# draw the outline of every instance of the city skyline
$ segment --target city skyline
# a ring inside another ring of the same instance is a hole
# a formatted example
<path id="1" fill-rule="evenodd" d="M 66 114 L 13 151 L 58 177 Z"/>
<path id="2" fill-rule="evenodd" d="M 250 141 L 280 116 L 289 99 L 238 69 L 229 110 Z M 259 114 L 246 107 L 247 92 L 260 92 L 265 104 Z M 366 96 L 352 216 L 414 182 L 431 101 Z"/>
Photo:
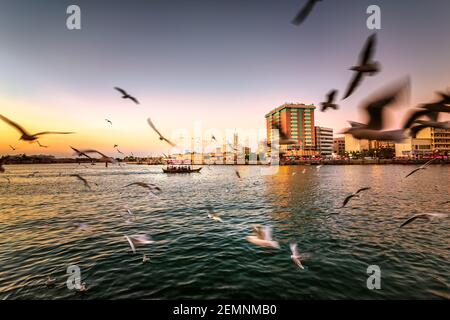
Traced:
<path id="1" fill-rule="evenodd" d="M 245 4 L 235 1 L 211 3 L 199 0 L 191 6 L 181 2 L 176 6 L 159 1 L 150 4 L 143 1 L 133 1 L 125 12 L 118 2 L 96 2 L 78 1 L 82 14 L 82 30 L 68 31 L 65 26 L 67 1 L 51 2 L 44 6 L 23 1 L 6 1 L 0 13 L 0 36 L 5 44 L 0 57 L 3 72 L 0 76 L 0 113 L 16 121 L 33 132 L 45 130 L 69 130 L 77 133 L 69 136 L 49 136 L 42 140 L 48 149 L 18 141 L 19 134 L 4 123 L 0 123 L 0 154 L 10 154 L 9 144 L 19 147 L 17 152 L 30 154 L 47 153 L 63 156 L 71 155 L 70 145 L 95 148 L 108 152 L 117 143 L 123 152 L 141 155 L 165 152 L 169 149 L 147 125 L 146 120 L 150 116 L 167 137 L 178 128 L 193 129 L 195 121 L 202 121 L 204 128 L 231 129 L 265 129 L 264 114 L 286 102 L 320 105 L 331 88 L 337 88 L 342 95 L 352 75 L 348 68 L 355 64 L 364 41 L 373 32 L 366 27 L 368 1 L 323 2 L 300 29 L 289 23 L 298 8 L 298 0 L 275 3 L 271 1 L 250 1 Z M 339 111 L 316 112 L 316 125 L 333 128 L 335 134 L 347 126 L 347 120 L 362 121 L 357 108 L 361 101 L 385 83 L 409 74 L 413 83 L 409 107 L 435 99 L 434 91 L 447 89 L 449 83 L 448 60 L 449 43 L 443 40 L 450 25 L 444 14 L 450 7 L 447 1 L 434 1 L 434 7 L 403 1 L 378 1 L 382 11 L 382 29 L 377 32 L 379 40 L 376 57 L 382 63 L 382 72 L 376 77 L 367 79 L 352 97 L 339 102 Z M 123 100 L 113 89 L 114 85 L 125 88 L 142 102 L 139 106 Z M 397 125 L 403 118 L 406 110 L 404 105 L 393 114 Z M 105 122 L 105 118 L 112 120 L 112 127 Z"/>

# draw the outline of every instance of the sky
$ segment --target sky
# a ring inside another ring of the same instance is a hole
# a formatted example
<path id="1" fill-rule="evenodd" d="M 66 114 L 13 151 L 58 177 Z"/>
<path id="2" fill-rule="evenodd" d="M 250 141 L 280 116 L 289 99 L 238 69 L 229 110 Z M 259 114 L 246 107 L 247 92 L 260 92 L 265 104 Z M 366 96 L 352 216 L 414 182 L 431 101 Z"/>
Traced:
<path id="1" fill-rule="evenodd" d="M 382 71 L 374 77 L 368 77 L 351 97 L 339 102 L 340 110 L 323 113 L 316 109 L 316 125 L 334 128 L 335 134 L 348 126 L 347 120 L 364 121 L 358 107 L 367 96 L 394 81 L 409 75 L 411 80 L 411 99 L 392 114 L 399 124 L 408 108 L 436 99 L 435 91 L 450 89 L 449 0 L 394 1 L 358 0 L 325 0 L 318 3 L 304 24 L 297 26 L 289 23 L 306 1 L 300 0 L 151 0 L 110 1 L 102 0 L 60 0 L 50 1 L 0 0 L 0 113 L 24 126 L 31 132 L 53 130 L 77 132 L 69 136 L 45 136 L 40 141 L 49 149 L 41 149 L 37 145 L 19 141 L 19 132 L 0 121 L 0 155 L 19 153 L 67 156 L 71 154 L 70 145 L 80 148 L 96 148 L 112 155 L 114 144 L 118 144 L 122 152 L 145 156 L 170 151 L 170 146 L 159 140 L 146 121 L 149 116 L 164 135 L 174 139 L 180 130 L 192 131 L 200 123 L 203 130 L 214 129 L 219 131 L 265 129 L 265 113 L 286 102 L 294 102 L 319 105 L 331 89 L 338 89 L 341 98 L 352 76 L 348 69 L 357 63 L 359 54 L 368 36 L 375 32 L 366 27 L 367 7 L 376 3 L 381 9 L 381 30 L 377 31 L 378 43 L 375 59 L 381 63 Z M 66 7 L 76 3 L 81 9 L 81 30 L 67 30 L 66 25 Z M 139 106 L 121 99 L 114 86 L 123 87 L 141 101 Z M 18 148 L 16 152 L 11 151 L 9 144 Z"/>

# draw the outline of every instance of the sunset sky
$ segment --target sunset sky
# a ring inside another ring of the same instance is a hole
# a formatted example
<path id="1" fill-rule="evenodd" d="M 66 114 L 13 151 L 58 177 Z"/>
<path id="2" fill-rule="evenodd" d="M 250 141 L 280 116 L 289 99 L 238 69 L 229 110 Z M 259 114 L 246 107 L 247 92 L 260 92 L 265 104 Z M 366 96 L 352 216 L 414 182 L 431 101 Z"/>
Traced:
<path id="1" fill-rule="evenodd" d="M 298 27 L 289 23 L 305 1 L 301 0 L 196 0 L 108 1 L 104 0 L 46 1 L 0 0 L 0 114 L 17 121 L 32 133 L 47 130 L 76 131 L 73 136 L 44 136 L 40 142 L 51 147 L 46 150 L 19 140 L 19 132 L 0 121 L 0 154 L 12 154 L 8 144 L 18 147 L 16 153 L 70 155 L 69 145 L 94 148 L 111 153 L 113 144 L 118 144 L 123 152 L 144 155 L 169 151 L 168 145 L 160 141 L 145 121 L 149 116 L 168 138 L 178 128 L 193 129 L 194 121 L 201 121 L 204 129 L 259 129 L 265 126 L 264 114 L 287 101 L 318 105 L 330 90 L 336 88 L 342 96 L 352 75 L 348 68 L 357 63 L 359 53 L 367 37 L 374 32 L 366 28 L 367 6 L 378 3 L 382 11 L 382 30 L 378 31 L 378 46 L 375 58 L 382 64 L 382 72 L 374 77 L 368 77 L 351 97 L 340 103 L 340 110 L 322 113 L 316 109 L 316 125 L 331 127 L 337 132 L 347 126 L 347 120 L 363 121 L 357 107 L 366 96 L 392 81 L 410 74 L 412 86 L 410 107 L 435 99 L 434 91 L 450 89 L 450 18 L 450 2 L 446 0 L 419 1 L 331 0 L 320 1 L 306 22 Z M 72 4 L 80 5 L 82 12 L 82 29 L 71 31 L 66 28 L 66 7 Z M 124 87 L 142 102 L 139 106 L 121 99 L 114 86 Z M 401 121 L 407 105 L 395 112 L 397 121 Z M 105 117 L 113 122 L 113 127 L 106 123 Z"/>

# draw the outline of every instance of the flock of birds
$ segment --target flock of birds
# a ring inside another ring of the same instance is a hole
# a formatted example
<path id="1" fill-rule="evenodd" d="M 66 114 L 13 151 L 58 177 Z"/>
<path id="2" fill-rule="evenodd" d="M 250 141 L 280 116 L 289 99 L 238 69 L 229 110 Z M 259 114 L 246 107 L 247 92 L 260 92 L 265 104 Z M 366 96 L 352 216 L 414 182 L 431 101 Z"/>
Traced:
<path id="1" fill-rule="evenodd" d="M 343 131 L 358 139 L 364 139 L 384 141 L 400 141 L 405 138 L 408 131 L 410 136 L 414 136 L 421 130 L 428 127 L 441 128 L 450 128 L 450 121 L 438 121 L 439 115 L 443 113 L 450 113 L 450 94 L 439 93 L 440 99 L 430 103 L 422 105 L 409 114 L 402 128 L 397 130 L 384 131 L 385 123 L 384 111 L 388 107 L 394 105 L 409 86 L 409 78 L 388 87 L 383 93 L 370 98 L 362 105 L 362 109 L 367 113 L 369 119 L 367 123 L 350 122 L 351 127 Z M 364 47 L 360 54 L 358 65 L 349 68 L 355 73 L 342 99 L 350 97 L 361 84 L 365 76 L 375 76 L 380 70 L 380 63 L 373 60 L 376 46 L 376 33 L 368 37 Z M 272 238 L 272 228 L 268 226 L 253 226 L 253 234 L 245 237 L 248 242 L 260 247 L 280 249 L 280 243 Z M 27 131 L 24 127 L 0 114 L 0 119 L 21 133 L 20 140 L 36 143 L 44 149 L 49 146 L 42 145 L 39 140 L 44 135 L 56 134 L 61 135 L 73 134 L 73 132 L 44 131 L 32 134 Z M 97 150 L 91 149 L 80 150 L 70 146 L 76 156 L 94 160 L 91 154 L 97 154 L 107 167 L 109 163 L 120 164 L 115 159 Z M 134 254 L 138 247 L 155 243 L 148 235 L 142 234 L 124 236 Z M 323 0 L 309 0 L 296 16 L 292 22 L 296 25 L 303 23 L 312 11 L 317 2 Z M 431 219 L 448 217 L 449 213 L 422 213 L 410 217 L 399 226 L 401 228 L 420 219 Z M 339 106 L 336 102 L 338 90 L 334 89 L 327 94 L 327 100 L 321 103 L 321 111 L 338 110 Z M 297 243 L 290 243 L 291 259 L 297 267 L 304 269 L 302 262 L 303 256 L 299 253 Z M 162 190 L 154 184 L 141 182 L 133 182 L 123 187 L 141 187 L 156 195 L 160 194 Z M 341 209 L 345 207 L 353 198 L 359 198 L 362 193 L 369 191 L 371 187 L 363 187 L 346 197 L 343 201 Z M 162 135 L 150 118 L 147 118 L 148 125 L 153 129 L 160 139 L 173 147 L 177 145 Z M 139 100 L 120 87 L 113 87 L 121 94 L 123 99 L 127 99 L 139 105 Z M 207 218 L 220 223 L 224 222 L 211 206 L 207 206 Z M 279 130 L 280 138 L 280 144 L 288 144 L 295 143 L 274 123 L 274 128 Z M 79 174 L 70 174 L 75 178 L 82 182 L 86 189 L 92 190 L 88 181 Z M 427 168 L 434 160 L 430 160 L 425 164 L 411 171 L 405 178 Z M 127 221 L 133 222 L 135 217 L 131 210 L 127 209 Z M 46 282 L 46 286 L 53 286 L 56 280 L 49 275 Z M 3 156 L 0 160 L 0 174 L 5 172 L 3 165 L 7 158 Z M 83 282 L 81 287 L 76 290 L 82 292 L 87 290 L 87 285 Z M 85 230 L 90 226 L 80 223 L 77 227 L 81 230 Z M 145 253 L 142 258 L 143 263 L 151 260 Z M 240 174 L 236 169 L 235 173 L 238 179 L 242 179 Z M 123 154 L 115 143 L 114 147 L 119 153 Z M 104 119 L 110 125 L 114 125 L 110 119 Z M 29 177 L 35 176 L 39 172 L 33 172 Z M 16 147 L 9 145 L 14 152 Z M 322 167 L 318 165 L 317 172 Z M 216 140 L 213 135 L 211 140 Z M 302 173 L 306 172 L 305 168 Z"/>

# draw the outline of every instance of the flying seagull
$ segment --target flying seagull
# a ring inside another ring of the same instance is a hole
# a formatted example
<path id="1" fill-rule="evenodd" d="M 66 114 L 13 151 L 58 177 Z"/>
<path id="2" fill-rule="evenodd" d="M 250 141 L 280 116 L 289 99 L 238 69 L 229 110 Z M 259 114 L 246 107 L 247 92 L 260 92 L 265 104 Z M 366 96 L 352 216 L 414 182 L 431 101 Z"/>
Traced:
<path id="1" fill-rule="evenodd" d="M 21 134 L 20 140 L 28 141 L 33 142 L 37 140 L 39 136 L 43 135 L 52 134 L 72 134 L 75 132 L 56 132 L 46 131 L 33 134 L 28 133 L 25 129 L 18 124 L 0 114 L 0 119 L 1 119 L 11 126 L 18 130 L 22 135 Z"/>
<path id="2" fill-rule="evenodd" d="M 79 157 L 84 156 L 90 159 L 92 159 L 92 157 L 91 157 L 85 153 L 75 148 L 70 146 L 70 147 L 74 152 L 75 150 L 75 155 L 77 155 Z"/>
<path id="3" fill-rule="evenodd" d="M 405 122 L 403 128 L 406 129 L 410 128 L 414 123 L 417 123 L 417 119 L 419 119 L 425 115 L 428 119 L 430 121 L 425 124 L 427 126 L 439 125 L 438 118 L 440 113 L 450 113 L 450 106 L 446 106 L 450 103 L 450 95 L 444 93 L 438 92 L 438 94 L 441 98 L 437 101 L 431 103 L 425 104 L 420 105 L 418 109 L 409 114 L 408 118 Z"/>
<path id="4" fill-rule="evenodd" d="M 291 254 L 291 258 L 293 261 L 299 268 L 304 269 L 304 267 L 301 262 L 301 257 L 299 253 L 298 254 L 297 245 L 296 243 L 292 243 L 290 244 Z"/>
<path id="5" fill-rule="evenodd" d="M 378 73 L 380 69 L 380 66 L 378 62 L 372 61 L 373 56 L 375 52 L 376 40 L 376 34 L 372 34 L 367 40 L 365 46 L 360 54 L 359 61 L 359 65 L 349 69 L 357 72 L 350 83 L 343 100 L 350 96 L 354 91 L 360 84 L 362 80 L 364 75 L 372 76 Z"/>
<path id="6" fill-rule="evenodd" d="M 108 120 L 110 119 L 105 119 L 105 121 L 109 123 L 111 125 L 112 125 L 112 121 Z"/>
<path id="7" fill-rule="evenodd" d="M 93 158 L 87 155 L 90 153 L 96 153 L 100 155 L 101 156 L 100 160 L 105 162 L 106 163 L 116 163 L 117 161 L 113 158 L 106 155 L 99 151 L 93 149 L 83 150 L 79 150 L 75 148 L 71 147 L 75 152 L 76 155 L 80 157 L 81 156 L 85 156 L 89 158 L 90 159 L 92 159 Z"/>
<path id="8" fill-rule="evenodd" d="M 313 9 L 317 1 L 318 2 L 323 0 L 308 0 L 308 1 L 304 6 L 298 13 L 294 19 L 292 20 L 292 24 L 297 25 L 297 26 L 303 23 L 305 20 L 309 15 Z"/>
<path id="9" fill-rule="evenodd" d="M 368 187 L 365 187 L 361 188 L 354 193 L 348 196 L 344 199 L 343 204 L 341 208 L 344 208 L 350 200 L 354 197 L 359 197 L 359 193 L 363 191 L 369 190 L 372 188 Z"/>
<path id="10" fill-rule="evenodd" d="M 272 228 L 268 226 L 263 227 L 261 226 L 255 226 L 253 227 L 254 233 L 255 234 L 251 236 L 247 236 L 245 239 L 251 243 L 252 243 L 259 246 L 279 249 L 280 247 L 277 241 L 272 240 Z"/>
<path id="11" fill-rule="evenodd" d="M 207 209 L 209 213 L 208 214 L 208 218 L 219 222 L 223 222 L 223 221 L 218 214 L 213 212 L 213 208 L 210 206 L 208 206 Z"/>
<path id="12" fill-rule="evenodd" d="M 367 124 L 350 121 L 351 128 L 346 129 L 341 133 L 347 133 L 352 135 L 356 139 L 362 139 L 386 141 L 400 141 L 405 138 L 405 130 L 403 129 L 383 131 L 382 130 L 386 125 L 386 116 L 384 115 L 386 108 L 390 107 L 399 101 L 402 94 L 410 88 L 409 83 L 409 78 L 407 78 L 395 84 L 389 85 L 388 89 L 381 94 L 375 95 L 366 99 L 360 107 L 363 112 L 366 113 L 369 119 Z"/>
<path id="13" fill-rule="evenodd" d="M 118 148 L 116 149 L 118 153 L 123 154 L 125 153 L 121 152 Z"/>
<path id="14" fill-rule="evenodd" d="M 240 173 L 236 170 L 235 169 L 235 173 L 238 178 L 241 179 L 241 177 Z"/>
<path id="15" fill-rule="evenodd" d="M 136 248 L 137 246 L 149 244 L 154 243 L 154 241 L 150 239 L 147 235 L 139 234 L 140 235 L 125 236 L 125 237 L 129 244 L 134 254 L 135 252 L 136 254 Z"/>
<path id="16" fill-rule="evenodd" d="M 279 124 L 275 123 L 271 125 L 274 130 L 278 130 L 279 134 L 279 144 L 282 145 L 290 145 L 297 144 L 297 140 L 289 138 L 289 136 L 281 129 L 280 128 Z"/>
<path id="17" fill-rule="evenodd" d="M 150 261 L 150 259 L 145 253 L 143 256 L 142 262 L 145 263 Z"/>
<path id="18" fill-rule="evenodd" d="M 69 176 L 75 177 L 79 180 L 83 182 L 85 187 L 89 190 L 91 190 L 91 188 L 87 180 L 80 175 L 78 174 L 72 174 Z"/>
<path id="19" fill-rule="evenodd" d="M 425 219 L 430 221 L 430 220 L 442 218 L 446 218 L 450 216 L 448 213 L 423 213 L 421 214 L 417 214 L 408 219 L 400 225 L 400 229 L 401 228 L 413 222 L 418 219 Z"/>
<path id="20" fill-rule="evenodd" d="M 217 141 L 214 135 L 212 135 L 211 140 L 213 140 L 217 142 Z"/>
<path id="21" fill-rule="evenodd" d="M 123 187 L 135 186 L 134 185 L 142 187 L 147 189 L 151 192 L 155 194 L 158 194 L 162 192 L 162 190 L 157 186 L 153 184 L 149 184 L 142 182 L 136 182 L 129 184 Z"/>
<path id="22" fill-rule="evenodd" d="M 336 104 L 335 103 L 336 93 L 337 95 L 338 91 L 334 89 L 335 90 L 330 91 L 327 96 L 327 101 L 321 103 L 321 112 L 323 112 L 330 108 L 336 110 L 340 107 Z"/>
<path id="23" fill-rule="evenodd" d="M 16 148 L 10 145 L 9 146 L 14 152 L 16 149 Z"/>
<path id="24" fill-rule="evenodd" d="M 114 148 L 117 148 L 119 146 L 116 144 L 114 144 Z"/>
<path id="25" fill-rule="evenodd" d="M 163 141 L 165 141 L 173 147 L 177 146 L 166 138 L 164 137 L 163 137 L 161 133 L 157 130 L 150 118 L 148 118 L 147 121 L 151 128 L 159 135 L 159 139 Z"/>
<path id="26" fill-rule="evenodd" d="M 434 158 L 428 161 L 424 164 L 417 168 L 413 170 L 407 175 L 404 177 L 406 178 L 421 170 L 423 170 L 427 169 L 427 167 L 436 159 Z"/>
<path id="27" fill-rule="evenodd" d="M 115 89 L 121 93 L 123 99 L 127 99 L 127 98 L 131 100 L 137 104 L 139 104 L 138 100 L 134 97 L 128 94 L 125 90 L 118 87 L 114 87 L 114 89 Z"/>

